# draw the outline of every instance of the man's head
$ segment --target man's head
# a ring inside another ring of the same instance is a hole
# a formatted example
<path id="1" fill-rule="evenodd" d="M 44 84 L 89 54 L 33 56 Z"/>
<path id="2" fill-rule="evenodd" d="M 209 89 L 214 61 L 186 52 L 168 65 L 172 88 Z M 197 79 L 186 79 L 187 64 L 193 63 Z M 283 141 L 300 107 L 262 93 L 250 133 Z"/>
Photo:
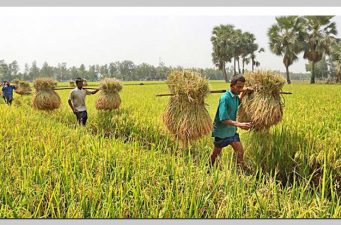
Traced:
<path id="1" fill-rule="evenodd" d="M 83 85 L 83 79 L 82 78 L 78 78 L 75 80 L 76 86 L 80 89 L 82 89 Z"/>
<path id="2" fill-rule="evenodd" d="M 245 78 L 241 75 L 237 75 L 232 77 L 230 85 L 230 89 L 233 94 L 239 95 L 242 91 L 244 87 L 245 82 Z"/>

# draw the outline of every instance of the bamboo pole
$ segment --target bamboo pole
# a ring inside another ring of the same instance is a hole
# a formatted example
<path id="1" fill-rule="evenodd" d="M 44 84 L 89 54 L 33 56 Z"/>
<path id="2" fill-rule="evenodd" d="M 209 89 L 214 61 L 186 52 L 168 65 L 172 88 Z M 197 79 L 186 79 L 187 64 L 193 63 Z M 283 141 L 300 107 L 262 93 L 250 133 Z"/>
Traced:
<path id="1" fill-rule="evenodd" d="M 225 90 L 214 90 L 210 91 L 210 93 L 224 93 L 227 91 Z M 173 94 L 168 93 L 166 94 L 157 94 L 156 97 L 169 96 L 173 96 Z M 293 94 L 290 92 L 285 92 L 281 91 L 283 92 L 279 92 L 279 94 Z"/>

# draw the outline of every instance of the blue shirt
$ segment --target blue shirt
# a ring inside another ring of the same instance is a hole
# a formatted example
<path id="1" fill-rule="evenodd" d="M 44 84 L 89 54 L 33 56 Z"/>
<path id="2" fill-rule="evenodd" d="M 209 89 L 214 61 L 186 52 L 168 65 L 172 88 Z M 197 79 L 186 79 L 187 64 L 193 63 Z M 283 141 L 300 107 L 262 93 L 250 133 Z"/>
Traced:
<path id="1" fill-rule="evenodd" d="M 8 97 L 13 97 L 13 90 L 17 89 L 16 88 L 15 86 L 11 85 L 9 86 L 5 86 L 2 88 L 3 96 Z"/>
<path id="2" fill-rule="evenodd" d="M 222 121 L 227 120 L 231 120 L 236 121 L 237 113 L 240 102 L 239 96 L 233 94 L 230 90 L 228 91 L 227 91 L 220 97 L 219 102 L 218 108 L 215 116 L 212 136 L 222 138 L 231 137 L 235 135 L 237 130 L 237 127 L 228 125 L 222 123 Z"/>

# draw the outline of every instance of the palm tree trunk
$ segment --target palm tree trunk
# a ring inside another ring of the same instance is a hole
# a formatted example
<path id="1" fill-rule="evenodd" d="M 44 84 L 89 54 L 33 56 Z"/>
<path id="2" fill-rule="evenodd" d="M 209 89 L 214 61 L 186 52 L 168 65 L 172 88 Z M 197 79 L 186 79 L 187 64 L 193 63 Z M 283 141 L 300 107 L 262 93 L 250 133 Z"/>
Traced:
<path id="1" fill-rule="evenodd" d="M 226 83 L 228 83 L 228 79 L 225 66 L 225 62 L 224 61 L 222 70 L 224 78 Z"/>
<path id="2" fill-rule="evenodd" d="M 316 62 L 312 61 L 312 72 L 311 79 L 310 83 L 313 84 L 315 83 L 315 63 Z"/>
<path id="3" fill-rule="evenodd" d="M 242 64 L 242 74 L 244 74 L 244 70 L 245 60 L 243 57 Z"/>
<path id="4" fill-rule="evenodd" d="M 236 75 L 236 58 L 234 56 L 234 75 Z"/>
<path id="5" fill-rule="evenodd" d="M 254 58 L 253 56 L 251 62 L 252 60 L 252 71 L 254 71 Z"/>
<path id="6" fill-rule="evenodd" d="M 238 66 L 238 70 L 239 74 L 241 73 L 240 66 L 240 62 L 239 55 L 237 59 Z"/>
<path id="7" fill-rule="evenodd" d="M 287 81 L 288 84 L 292 84 L 291 83 L 289 75 L 289 68 L 288 70 L 289 66 L 286 66 L 286 69 Z"/>

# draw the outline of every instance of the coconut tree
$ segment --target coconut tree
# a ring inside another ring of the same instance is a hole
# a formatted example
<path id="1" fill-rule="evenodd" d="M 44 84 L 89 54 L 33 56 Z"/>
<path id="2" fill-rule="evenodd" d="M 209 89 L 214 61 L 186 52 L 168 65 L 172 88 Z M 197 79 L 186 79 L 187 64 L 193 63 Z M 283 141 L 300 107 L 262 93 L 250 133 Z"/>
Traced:
<path id="1" fill-rule="evenodd" d="M 309 60 L 312 64 L 312 72 L 311 79 L 310 83 L 315 83 L 315 63 L 321 60 L 323 55 L 325 54 L 329 55 L 331 51 L 331 45 L 336 42 L 335 36 L 337 33 L 336 26 L 335 22 L 331 22 L 331 19 L 335 16 L 304 16 L 305 31 L 303 36 L 304 40 L 304 53 L 303 57 Z"/>
<path id="2" fill-rule="evenodd" d="M 269 45 L 271 52 L 279 56 L 283 56 L 283 64 L 285 65 L 287 78 L 287 83 L 289 84 L 291 83 L 289 73 L 289 66 L 293 64 L 294 61 L 298 60 L 298 55 L 303 49 L 303 45 L 301 41 L 302 29 L 303 27 L 301 18 L 297 16 L 283 16 L 275 18 L 277 23 L 271 26 L 267 34 L 269 38 Z"/>
<path id="3" fill-rule="evenodd" d="M 211 40 L 213 47 L 212 58 L 213 62 L 223 73 L 225 81 L 228 82 L 228 79 L 226 71 L 226 63 L 231 62 L 233 56 L 232 55 L 232 35 L 234 31 L 234 26 L 232 25 L 221 25 L 213 28 Z"/>

